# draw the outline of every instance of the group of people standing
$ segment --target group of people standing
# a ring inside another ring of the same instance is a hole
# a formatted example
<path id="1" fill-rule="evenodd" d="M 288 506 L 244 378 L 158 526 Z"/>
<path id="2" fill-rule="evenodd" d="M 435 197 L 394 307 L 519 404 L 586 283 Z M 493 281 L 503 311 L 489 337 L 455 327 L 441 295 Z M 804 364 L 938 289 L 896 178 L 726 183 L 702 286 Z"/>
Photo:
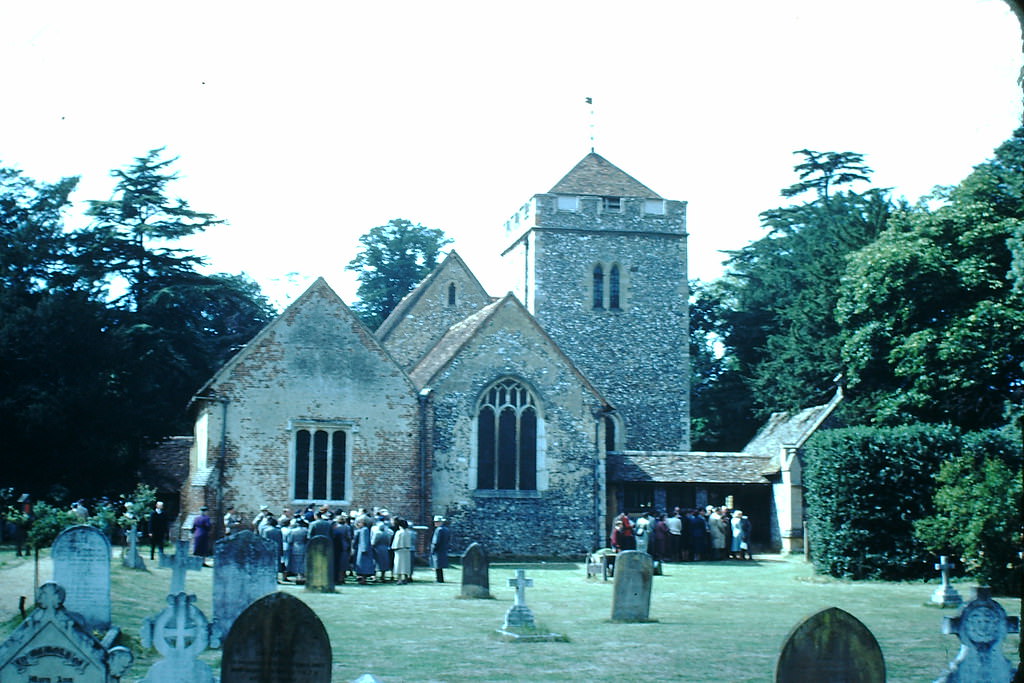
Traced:
<path id="1" fill-rule="evenodd" d="M 732 559 L 753 560 L 750 550 L 751 522 L 741 510 L 730 510 L 724 506 L 717 507 L 708 505 L 705 509 L 674 509 L 670 514 L 654 510 L 646 511 L 633 520 L 626 512 L 616 517 L 610 537 L 610 547 L 616 552 L 627 550 L 638 550 L 649 553 L 656 562 L 667 561 L 671 562 Z"/>
<path id="2" fill-rule="evenodd" d="M 282 581 L 301 583 L 305 581 L 306 549 L 310 538 L 323 536 L 331 540 L 335 572 L 335 583 L 342 583 L 353 577 L 358 584 L 378 583 L 390 580 L 402 585 L 412 581 L 414 572 L 417 532 L 407 519 L 392 515 L 386 508 L 354 510 L 347 513 L 340 509 L 332 510 L 326 505 L 310 506 L 304 511 L 294 513 L 286 507 L 279 517 L 264 504 L 250 525 L 257 534 L 274 542 L 280 549 L 279 563 Z M 435 516 L 430 548 L 430 560 L 437 582 L 443 582 L 443 570 L 447 568 L 451 534 L 443 516 Z M 233 509 L 229 509 L 224 520 L 227 533 L 239 530 L 243 524 Z"/>

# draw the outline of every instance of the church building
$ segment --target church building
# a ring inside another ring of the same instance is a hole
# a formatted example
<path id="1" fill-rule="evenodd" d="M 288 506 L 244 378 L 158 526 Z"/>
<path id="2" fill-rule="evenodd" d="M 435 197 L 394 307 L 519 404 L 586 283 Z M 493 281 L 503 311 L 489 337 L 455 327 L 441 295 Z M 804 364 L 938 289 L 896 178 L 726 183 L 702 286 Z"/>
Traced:
<path id="1" fill-rule="evenodd" d="M 506 222 L 502 257 L 516 275 L 505 294 L 492 297 L 454 251 L 404 299 L 374 333 L 367 329 L 321 277 L 242 349 L 194 397 L 195 432 L 181 509 L 194 513 L 200 505 L 254 514 L 260 505 L 300 509 L 312 503 L 345 509 L 384 507 L 421 525 L 440 514 L 449 519 L 457 551 L 478 540 L 495 556 L 578 556 L 606 544 L 612 517 L 622 511 L 732 503 L 750 510 L 761 546 L 782 546 L 782 535 L 799 536 L 800 513 L 777 505 L 802 504 L 790 478 L 783 493 L 772 489 L 784 480 L 776 453 L 695 453 L 690 450 L 689 361 L 686 202 L 665 199 L 592 151 L 546 193 L 534 195 Z"/>

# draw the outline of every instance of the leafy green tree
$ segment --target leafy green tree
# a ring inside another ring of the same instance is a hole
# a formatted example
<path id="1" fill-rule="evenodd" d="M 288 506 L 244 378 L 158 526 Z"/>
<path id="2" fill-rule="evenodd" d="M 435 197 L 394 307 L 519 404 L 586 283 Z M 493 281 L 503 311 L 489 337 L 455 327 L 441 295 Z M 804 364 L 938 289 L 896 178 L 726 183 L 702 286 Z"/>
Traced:
<path id="1" fill-rule="evenodd" d="M 883 424 L 899 424 L 918 420 L 953 423 L 971 431 L 1005 425 L 1008 407 L 1020 403 L 1020 389 L 1024 384 L 1024 294 L 1014 283 L 1012 242 L 1024 219 L 1024 132 L 1022 128 L 996 151 L 995 158 L 979 166 L 958 187 L 939 191 L 934 199 L 946 202 L 934 211 L 925 203 L 896 211 L 883 235 L 851 257 L 837 305 L 837 318 L 841 326 L 842 361 L 850 376 L 852 404 L 862 420 Z"/>
<path id="2" fill-rule="evenodd" d="M 0 286 L 3 290 L 24 293 L 50 289 L 55 285 L 54 278 L 66 271 L 67 238 L 63 230 L 63 213 L 70 205 L 69 196 L 77 184 L 78 178 L 65 178 L 54 184 L 40 184 L 26 177 L 18 170 L 0 167 L 0 238 L 3 247 L 0 251 Z"/>
<path id="3" fill-rule="evenodd" d="M 161 193 L 175 176 L 153 151 L 127 171 L 119 171 L 115 200 L 92 203 L 93 223 L 85 229 L 66 231 L 62 216 L 74 178 L 43 186 L 9 169 L 0 169 L 0 229 L 5 245 L 0 255 L 0 418 L 6 456 L 4 482 L 39 495 L 58 485 L 78 496 L 129 489 L 134 483 L 138 456 L 152 440 L 187 429 L 183 406 L 208 377 L 271 318 L 273 311 L 255 283 L 241 276 L 199 274 L 200 258 L 174 247 L 173 239 L 221 222 L 206 214 L 188 214 L 186 201 L 165 199 Z"/>
<path id="4" fill-rule="evenodd" d="M 1022 464 L 1024 456 L 1016 427 L 997 430 L 965 434 L 962 454 L 943 463 L 936 477 L 938 485 L 933 497 L 936 514 L 915 522 L 915 536 L 935 555 L 944 554 L 957 556 L 969 572 L 981 583 L 1012 595 L 1021 595 L 1021 562 L 1019 551 L 1024 545 L 1024 538 L 1021 534 L 1022 508 Z"/>
<path id="5" fill-rule="evenodd" d="M 885 189 L 835 192 L 835 188 L 867 179 L 868 170 L 859 154 L 800 151 L 806 160 L 796 168 L 802 180 L 782 192 L 788 197 L 814 190 L 815 200 L 767 211 L 760 216 L 768 235 L 729 255 L 726 274 L 716 285 L 716 325 L 734 374 L 728 376 L 733 383 L 738 375 L 750 390 L 752 411 L 747 420 L 756 424 L 775 411 L 798 409 L 826 399 L 834 392 L 835 378 L 843 374 L 838 323 L 833 314 L 848 255 L 871 243 L 884 228 L 892 205 Z"/>
<path id="6" fill-rule="evenodd" d="M 722 303 L 719 298 L 720 292 L 715 283 L 690 282 L 691 297 L 689 309 L 690 325 L 691 392 L 691 431 L 692 445 L 695 450 L 714 451 L 738 451 L 752 438 L 758 426 L 751 418 L 751 396 L 738 370 L 735 357 L 724 353 L 723 336 L 720 323 Z"/>
<path id="7" fill-rule="evenodd" d="M 171 245 L 174 240 L 189 236 L 224 222 L 211 214 L 193 210 L 185 199 L 168 197 L 167 186 L 179 176 L 169 168 L 177 159 L 162 159 L 163 147 L 135 159 L 135 163 L 127 169 L 115 169 L 110 174 L 117 179 L 112 198 L 108 200 L 90 200 L 86 214 L 93 219 L 90 226 L 76 235 L 81 261 L 81 272 L 89 282 L 108 289 L 123 284 L 126 292 L 114 298 L 115 303 L 131 310 L 138 306 L 152 288 L 160 288 L 171 275 L 190 274 L 203 259 Z"/>
<path id="8" fill-rule="evenodd" d="M 360 284 L 357 293 L 358 301 L 351 307 L 369 328 L 376 329 L 405 296 L 437 266 L 441 250 L 452 242 L 441 229 L 428 228 L 404 219 L 391 219 L 387 225 L 374 227 L 359 239 L 362 248 L 358 255 L 346 266 L 346 270 L 357 271 Z"/>

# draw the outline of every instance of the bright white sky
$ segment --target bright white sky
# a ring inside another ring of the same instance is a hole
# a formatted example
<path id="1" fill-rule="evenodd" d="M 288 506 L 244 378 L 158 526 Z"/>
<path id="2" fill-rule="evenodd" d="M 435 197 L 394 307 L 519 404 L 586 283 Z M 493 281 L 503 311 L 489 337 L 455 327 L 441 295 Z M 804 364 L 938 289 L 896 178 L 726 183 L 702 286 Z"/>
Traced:
<path id="1" fill-rule="evenodd" d="M 151 148 L 166 146 L 182 177 L 171 193 L 230 222 L 188 243 L 216 272 L 247 272 L 277 304 L 286 304 L 321 274 L 351 303 L 358 283 L 343 268 L 356 253 L 360 234 L 397 216 L 444 230 L 493 296 L 509 289 L 497 277 L 504 221 L 534 194 L 545 192 L 589 151 L 591 130 L 586 96 L 594 98 L 596 151 L 664 197 L 689 201 L 690 276 L 709 281 L 721 274 L 722 250 L 737 249 L 763 235 L 757 214 L 784 203 L 777 191 L 793 182 L 794 149 L 862 152 L 878 184 L 914 200 L 937 184 L 956 184 L 1020 124 L 1021 35 L 1017 21 L 1002 0 L 794 0 L 719 2 L 650 1 L 386 2 L 5 2 L 0 10 L 0 52 L 6 101 L 0 108 L 0 161 L 42 181 L 82 175 L 75 202 L 111 196 L 111 168 L 124 167 Z"/>

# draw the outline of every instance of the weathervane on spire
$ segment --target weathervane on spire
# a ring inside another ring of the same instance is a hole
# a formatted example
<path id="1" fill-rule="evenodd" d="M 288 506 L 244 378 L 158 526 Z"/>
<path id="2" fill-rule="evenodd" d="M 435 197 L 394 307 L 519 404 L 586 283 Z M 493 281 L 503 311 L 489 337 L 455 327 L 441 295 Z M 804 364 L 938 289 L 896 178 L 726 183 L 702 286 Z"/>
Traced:
<path id="1" fill-rule="evenodd" d="M 593 97 L 586 97 L 585 100 L 586 104 L 590 106 L 589 120 L 590 138 L 590 149 L 591 153 L 595 153 L 595 124 L 594 122 L 595 118 L 594 114 Z"/>

